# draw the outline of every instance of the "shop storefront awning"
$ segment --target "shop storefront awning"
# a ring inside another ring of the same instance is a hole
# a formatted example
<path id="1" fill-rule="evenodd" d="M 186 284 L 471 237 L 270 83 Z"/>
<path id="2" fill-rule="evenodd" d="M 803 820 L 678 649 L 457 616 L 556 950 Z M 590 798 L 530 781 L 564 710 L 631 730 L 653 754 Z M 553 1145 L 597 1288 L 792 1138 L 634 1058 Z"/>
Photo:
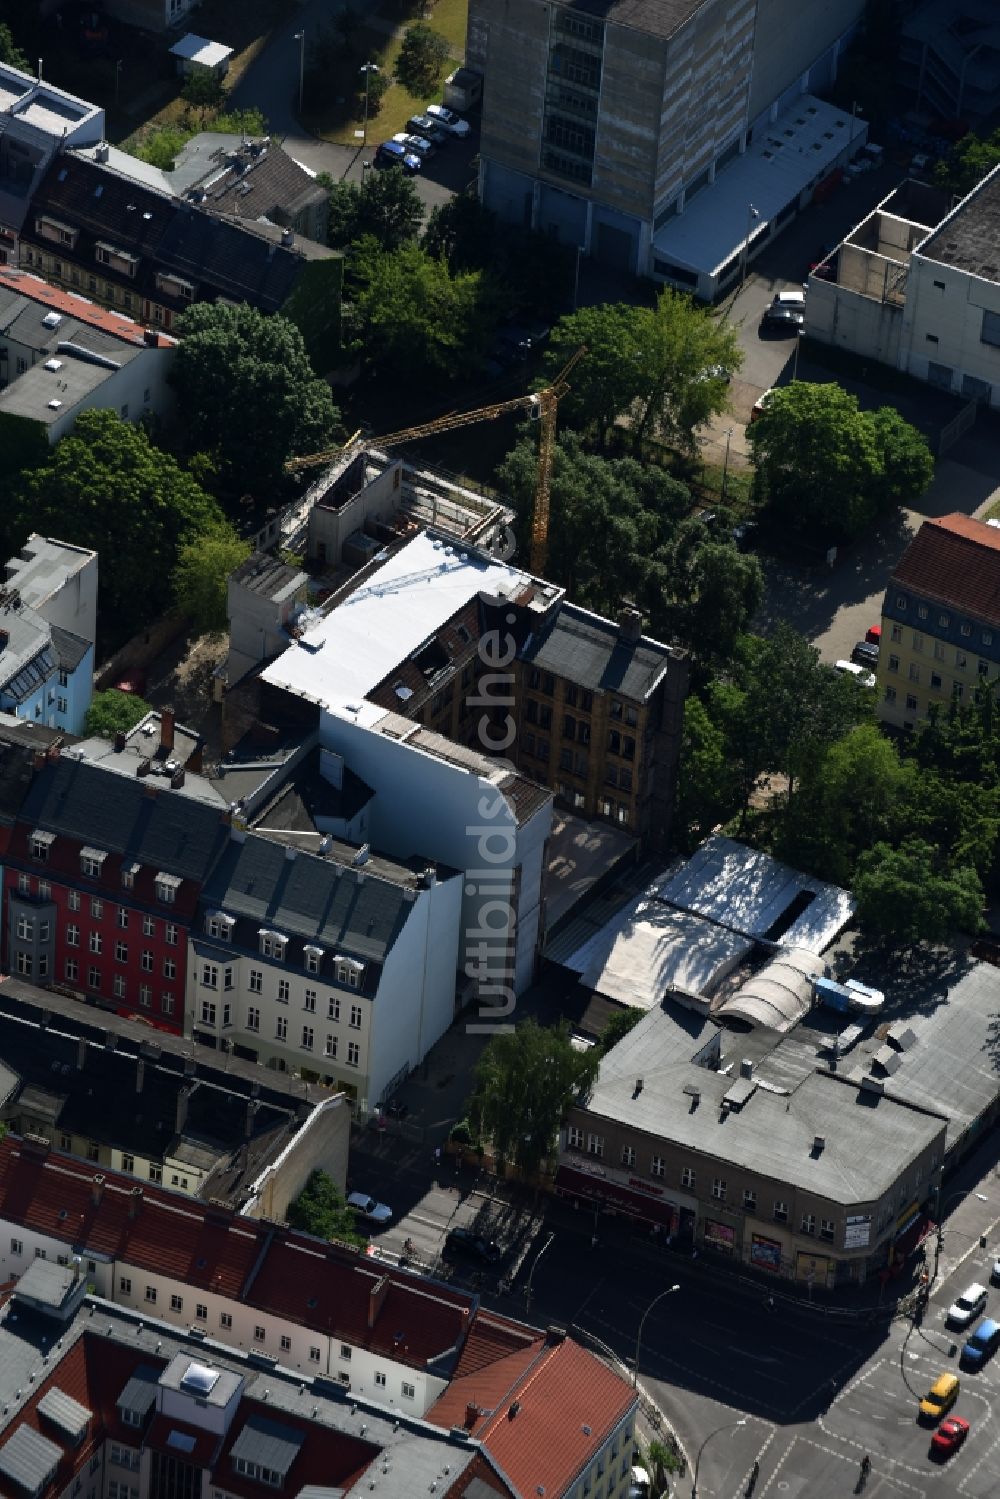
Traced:
<path id="1" fill-rule="evenodd" d="M 597 1202 L 648 1222 L 672 1228 L 679 1210 L 669 1200 L 658 1199 L 602 1177 L 566 1166 L 559 1166 L 555 1180 L 555 1190 L 561 1194 Z"/>

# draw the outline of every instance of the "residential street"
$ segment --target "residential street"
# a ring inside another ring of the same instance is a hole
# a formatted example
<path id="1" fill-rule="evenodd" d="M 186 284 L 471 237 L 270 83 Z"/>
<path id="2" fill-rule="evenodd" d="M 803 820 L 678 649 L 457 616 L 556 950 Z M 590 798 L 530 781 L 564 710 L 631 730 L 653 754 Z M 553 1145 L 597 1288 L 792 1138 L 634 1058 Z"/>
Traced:
<path id="1" fill-rule="evenodd" d="M 743 1277 L 706 1259 L 675 1255 L 632 1233 L 627 1220 L 574 1210 L 551 1198 L 489 1199 L 487 1178 L 476 1186 L 471 1169 L 456 1173 L 448 1157 L 436 1166 L 430 1146 L 407 1141 L 390 1126 L 380 1141 L 369 1132 L 351 1150 L 354 1181 L 395 1207 L 395 1221 L 374 1241 L 393 1258 L 412 1237 L 420 1270 L 478 1288 L 489 1304 L 542 1326 L 555 1322 L 604 1343 L 626 1369 L 634 1367 L 639 1322 L 656 1296 L 675 1282 L 681 1290 L 659 1302 L 644 1324 L 639 1361 L 641 1385 L 673 1426 L 692 1466 L 673 1491 L 687 1499 L 697 1462 L 700 1499 L 741 1499 L 754 1461 L 761 1463 L 755 1497 L 831 1499 L 853 1492 L 863 1452 L 872 1456 L 869 1496 L 959 1496 L 986 1499 L 1000 1489 L 1000 1423 L 991 1408 L 1000 1395 L 1000 1364 L 962 1375 L 962 1392 L 955 1409 L 973 1424 L 966 1448 L 941 1465 L 928 1457 L 931 1430 L 916 1423 L 916 1404 L 939 1373 L 955 1367 L 963 1337 L 944 1329 L 944 1310 L 971 1280 L 987 1283 L 1000 1228 L 1000 1143 L 992 1133 L 943 1192 L 946 1220 L 938 1278 L 921 1327 L 905 1316 L 890 1322 L 876 1283 L 812 1305 L 774 1288 L 775 1307 L 768 1306 L 769 1284 Z M 475 1222 L 514 1247 L 500 1271 L 442 1265 L 437 1256 L 447 1227 Z M 498 1278 L 515 1274 L 511 1294 L 497 1294 Z M 1000 1290 L 993 1290 L 988 1313 L 1000 1306 Z M 930 1266 L 935 1258 L 933 1238 L 924 1246 Z"/>

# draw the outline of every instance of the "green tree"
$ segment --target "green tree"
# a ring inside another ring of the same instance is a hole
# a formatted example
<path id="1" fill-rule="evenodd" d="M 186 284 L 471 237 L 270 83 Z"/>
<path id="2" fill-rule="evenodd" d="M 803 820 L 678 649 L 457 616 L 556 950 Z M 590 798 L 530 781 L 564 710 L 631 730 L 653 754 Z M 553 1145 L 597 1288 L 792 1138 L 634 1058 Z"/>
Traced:
<path id="1" fill-rule="evenodd" d="M 763 597 L 764 584 L 761 566 L 756 556 L 741 553 L 731 541 L 714 540 L 706 536 L 704 526 L 696 525 L 694 546 L 684 546 L 681 537 L 675 545 L 675 565 L 669 572 L 669 593 L 666 618 L 669 622 L 669 636 L 688 648 L 695 658 L 706 663 L 728 661 Z"/>
<path id="2" fill-rule="evenodd" d="M 416 240 L 423 219 L 423 205 L 412 179 L 398 167 L 392 166 L 384 170 L 367 172 L 361 185 L 342 180 L 334 182 L 327 176 L 323 180 L 329 191 L 328 241 L 334 248 L 347 248 L 369 235 L 383 250 L 390 252 Z"/>
<path id="3" fill-rule="evenodd" d="M 573 370 L 569 390 L 560 403 L 560 419 L 567 426 L 579 428 L 593 436 L 603 449 L 615 424 L 638 400 L 644 384 L 636 308 L 624 303 L 608 303 L 583 308 L 560 319 L 553 330 L 543 366 L 544 383 L 554 379 L 569 357 L 581 346 L 586 348 L 586 356 Z"/>
<path id="4" fill-rule="evenodd" d="M 94 694 L 85 717 L 85 734 L 113 740 L 118 732 L 130 732 L 151 710 L 151 705 L 137 695 L 113 689 L 109 689 Z"/>
<path id="5" fill-rule="evenodd" d="M 287 1221 L 290 1227 L 326 1240 L 336 1240 L 355 1245 L 362 1245 L 366 1240 L 357 1230 L 356 1220 L 328 1172 L 318 1169 L 311 1173 L 300 1196 L 287 1209 Z"/>
<path id="6" fill-rule="evenodd" d="M 24 475 L 9 502 L 10 526 L 16 535 L 35 530 L 99 551 L 100 607 L 104 626 L 124 635 L 157 616 L 171 601 L 170 580 L 180 547 L 191 538 L 217 529 L 224 521 L 218 505 L 173 458 L 155 447 L 140 427 L 121 420 L 114 411 L 92 409 L 81 413 L 72 432 L 61 440 L 46 464 Z"/>
<path id="7" fill-rule="evenodd" d="M 451 275 L 445 262 L 431 258 L 419 245 L 407 244 L 392 253 L 385 253 L 370 237 L 357 245 L 351 267 L 357 350 L 373 365 L 391 368 L 396 378 L 431 376 L 458 380 L 475 370 L 497 319 L 492 287 L 479 271 Z"/>
<path id="8" fill-rule="evenodd" d="M 182 87 L 181 94 L 185 102 L 198 109 L 204 114 L 209 111 L 217 111 L 222 105 L 225 95 L 222 79 L 210 69 L 200 67 L 194 69 L 187 77 Z"/>
<path id="9" fill-rule="evenodd" d="M 227 582 L 229 577 L 251 554 L 251 544 L 240 539 L 230 526 L 216 532 L 195 538 L 180 548 L 173 578 L 174 594 L 177 608 L 190 617 L 199 632 L 222 631 L 227 626 Z"/>
<path id="10" fill-rule="evenodd" d="M 470 1100 L 469 1117 L 482 1138 L 492 1143 L 500 1175 L 509 1163 L 529 1178 L 534 1175 L 551 1153 L 561 1120 L 566 1110 L 595 1079 L 599 1059 L 596 1048 L 582 1053 L 573 1048 L 567 1022 L 545 1029 L 530 1019 L 515 1029 L 495 1035 L 482 1053 L 476 1067 L 474 1092 Z"/>
<path id="11" fill-rule="evenodd" d="M 865 850 L 892 834 L 900 819 L 912 773 L 901 762 L 895 744 L 883 736 L 874 724 L 860 724 L 829 745 L 810 767 L 781 831 L 776 852 L 793 864 L 839 884 L 851 885 L 858 858 Z"/>
<path id="12" fill-rule="evenodd" d="M 25 72 L 31 72 L 29 61 L 26 55 L 15 42 L 10 26 L 5 22 L 0 22 L 0 62 Z"/>
<path id="13" fill-rule="evenodd" d="M 676 839 L 685 852 L 691 852 L 720 823 L 727 821 L 740 807 L 740 782 L 737 769 L 732 760 L 726 734 L 713 720 L 706 706 L 698 696 L 691 694 L 686 698 L 677 783 L 675 813 Z"/>
<path id="14" fill-rule="evenodd" d="M 860 411 L 857 398 L 837 385 L 796 382 L 776 390 L 761 415 L 748 429 L 755 479 L 756 498 L 767 505 L 776 524 L 814 536 L 820 544 L 830 539 L 856 536 L 893 505 L 914 503 L 931 478 L 934 463 L 922 436 L 887 408 L 874 413 Z"/>
<path id="15" fill-rule="evenodd" d="M 446 38 L 422 21 L 406 27 L 395 69 L 397 78 L 415 97 L 426 97 L 436 88 L 442 70 L 450 55 L 450 46 Z"/>
<path id="16" fill-rule="evenodd" d="M 247 491 L 259 497 L 269 496 L 288 458 L 326 448 L 340 432 L 340 419 L 328 385 L 317 377 L 309 361 L 299 329 L 280 315 L 269 316 L 246 304 L 198 303 L 185 313 L 180 326 L 183 334 L 169 378 L 177 393 L 178 409 L 188 449 L 212 454 L 226 490 L 235 497 Z"/>
<path id="17" fill-rule="evenodd" d="M 610 1015 L 600 1035 L 598 1045 L 599 1052 L 603 1056 L 610 1052 L 635 1026 L 643 1018 L 644 1012 L 641 1008 L 622 1006 L 615 1009 Z"/>
<path id="18" fill-rule="evenodd" d="M 982 927 L 983 892 L 976 871 L 972 866 L 950 867 L 933 845 L 919 838 L 907 838 L 897 847 L 881 841 L 860 855 L 854 887 L 860 921 L 868 930 L 896 944 L 910 943 L 922 940 L 933 942 L 945 940 L 956 929 L 974 933 Z"/>
<path id="19" fill-rule="evenodd" d="M 492 262 L 497 247 L 497 238 L 503 231 L 494 214 L 483 206 L 475 192 L 470 190 L 453 195 L 431 210 L 422 239 L 423 247 L 429 255 L 446 261 L 452 273 L 484 268 Z"/>
<path id="20" fill-rule="evenodd" d="M 964 196 L 971 192 L 1000 161 L 1000 129 L 996 129 L 990 136 L 983 138 L 970 132 L 954 145 L 945 159 L 936 163 L 933 176 L 935 184 L 951 192 Z"/>

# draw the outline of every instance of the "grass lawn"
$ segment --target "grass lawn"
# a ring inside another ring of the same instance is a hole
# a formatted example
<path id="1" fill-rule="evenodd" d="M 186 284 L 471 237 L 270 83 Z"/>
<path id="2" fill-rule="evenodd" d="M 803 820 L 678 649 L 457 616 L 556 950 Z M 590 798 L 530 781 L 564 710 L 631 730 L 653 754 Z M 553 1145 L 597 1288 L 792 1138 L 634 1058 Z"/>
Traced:
<path id="1" fill-rule="evenodd" d="M 353 109 L 353 88 L 356 77 L 353 58 L 345 61 L 344 71 L 334 70 L 329 77 L 323 101 L 313 108 L 307 94 L 304 123 L 314 134 L 332 142 L 353 145 L 356 131 L 362 128 L 363 116 L 362 108 Z M 383 98 L 377 115 L 369 114 L 368 143 L 382 141 L 405 129 L 407 120 L 427 104 L 441 101 L 444 80 L 451 68 L 446 66 L 442 71 L 438 87 L 428 95 L 413 95 L 400 83 L 394 82 Z M 428 24 L 448 39 L 454 64 L 464 61 L 468 0 L 438 0 L 428 18 Z M 359 33 L 358 45 L 351 50 L 357 55 L 364 53 L 378 61 L 383 71 L 393 74 L 402 43 L 403 30 L 416 18 L 409 17 L 394 36 L 387 35 L 385 31 L 371 27 Z"/>

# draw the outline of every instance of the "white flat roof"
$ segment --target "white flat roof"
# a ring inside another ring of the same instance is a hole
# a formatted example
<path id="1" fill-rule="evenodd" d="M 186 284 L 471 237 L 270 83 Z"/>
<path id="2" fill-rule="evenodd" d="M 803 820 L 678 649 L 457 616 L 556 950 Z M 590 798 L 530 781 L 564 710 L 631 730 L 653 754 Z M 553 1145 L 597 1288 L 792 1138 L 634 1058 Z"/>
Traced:
<path id="1" fill-rule="evenodd" d="M 648 1009 L 661 1003 L 670 990 L 677 989 L 706 998 L 724 976 L 753 948 L 752 940 L 691 914 L 669 908 L 659 901 L 642 896 L 625 908 L 587 945 L 589 959 L 580 980 L 593 991 L 630 1007 Z M 575 954 L 569 966 L 576 967 Z"/>
<path id="2" fill-rule="evenodd" d="M 360 709 L 364 698 L 388 675 L 432 637 L 455 614 L 479 594 L 512 598 L 523 592 L 527 577 L 517 569 L 483 558 L 425 532 L 420 532 L 325 617 L 296 641 L 262 673 L 264 681 L 322 704 L 333 711 Z M 376 721 L 386 710 L 374 709 Z"/>
<path id="3" fill-rule="evenodd" d="M 716 274 L 746 243 L 749 228 L 751 238 L 814 181 L 830 170 L 853 136 L 860 142 L 867 130 L 867 123 L 813 96 L 805 94 L 772 123 L 758 128 L 752 145 L 717 174 L 715 181 L 696 195 L 682 213 L 673 216 L 653 237 L 654 254 L 706 275 Z M 750 217 L 751 205 L 759 217 Z"/>
<path id="4" fill-rule="evenodd" d="M 234 49 L 223 44 L 209 40 L 192 33 L 188 33 L 169 49 L 171 55 L 211 68 L 231 57 Z"/>
<path id="5" fill-rule="evenodd" d="M 850 921 L 856 905 L 847 891 L 794 870 L 767 855 L 718 834 L 707 840 L 675 875 L 659 888 L 660 900 L 695 913 L 750 937 L 764 938 L 795 902 L 802 906 L 804 897 L 811 897 L 789 926 L 772 940 L 783 946 L 821 953 Z"/>

